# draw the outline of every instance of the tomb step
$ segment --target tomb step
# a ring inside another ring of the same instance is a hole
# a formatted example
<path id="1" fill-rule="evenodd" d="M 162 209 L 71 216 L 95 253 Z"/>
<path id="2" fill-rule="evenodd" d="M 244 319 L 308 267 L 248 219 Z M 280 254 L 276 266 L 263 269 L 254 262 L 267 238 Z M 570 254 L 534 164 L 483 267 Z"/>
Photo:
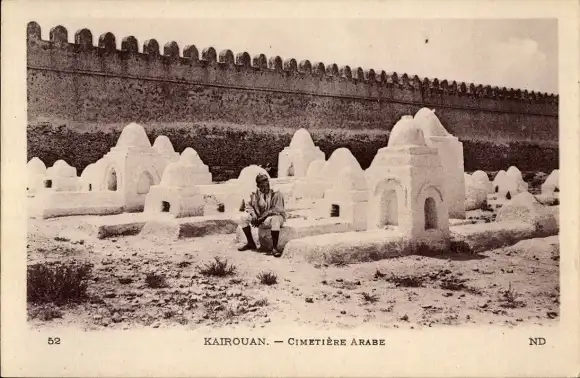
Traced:
<path id="1" fill-rule="evenodd" d="M 205 216 L 184 218 L 175 218 L 168 215 L 158 215 L 154 218 L 147 221 L 142 228 L 139 234 L 144 237 L 148 237 L 173 240 L 188 238 L 199 237 L 216 234 L 231 234 L 235 232 L 238 225 L 235 217 L 230 214 Z"/>
<path id="2" fill-rule="evenodd" d="M 522 240 L 537 237 L 534 226 L 523 222 L 511 221 L 501 222 L 482 223 L 450 227 L 450 238 L 452 242 L 466 244 L 472 253 L 476 253 L 488 250 L 509 246 L 514 244 Z"/>
<path id="3" fill-rule="evenodd" d="M 91 236 L 95 236 L 100 239 L 122 236 L 135 235 L 139 233 L 151 215 L 143 213 L 124 213 L 122 214 L 97 217 L 86 219 L 79 224 L 78 228 L 86 232 Z"/>
<path id="4" fill-rule="evenodd" d="M 408 242 L 400 233 L 390 230 L 374 230 L 372 231 L 333 233 L 299 238 L 289 241 L 284 249 L 283 257 L 293 260 L 324 264 L 344 264 L 368 262 L 389 258 L 398 257 L 410 253 L 410 246 Z"/>
<path id="5" fill-rule="evenodd" d="M 340 218 L 325 218 L 317 220 L 298 218 L 291 218 L 285 223 L 280 232 L 279 248 L 283 249 L 288 242 L 295 239 L 311 236 L 335 233 L 341 233 L 353 231 L 352 224 Z M 272 243 L 270 232 L 259 232 L 259 244 L 263 245 L 267 248 L 272 248 Z"/>

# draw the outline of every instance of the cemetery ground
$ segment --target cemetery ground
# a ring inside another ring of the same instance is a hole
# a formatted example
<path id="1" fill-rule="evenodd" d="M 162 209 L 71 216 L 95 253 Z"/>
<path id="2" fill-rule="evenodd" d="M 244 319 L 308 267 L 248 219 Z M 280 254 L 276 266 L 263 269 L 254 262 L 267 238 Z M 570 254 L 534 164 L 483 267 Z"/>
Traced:
<path id="1" fill-rule="evenodd" d="M 559 317 L 559 247 L 558 236 L 525 240 L 511 246 L 475 254 L 452 252 L 435 256 L 414 255 L 359 264 L 320 265 L 298 262 L 250 251 L 240 252 L 236 250 L 235 235 L 215 235 L 174 241 L 130 236 L 99 240 L 75 230 L 81 216 L 45 220 L 29 219 L 28 242 L 28 318 L 31 328 L 66 327 L 84 330 L 154 328 L 244 327 L 267 328 L 283 325 L 307 325 L 322 329 L 353 328 L 364 325 L 387 328 L 413 329 L 465 325 L 500 325 L 511 327 L 523 324 L 555 325 Z"/>

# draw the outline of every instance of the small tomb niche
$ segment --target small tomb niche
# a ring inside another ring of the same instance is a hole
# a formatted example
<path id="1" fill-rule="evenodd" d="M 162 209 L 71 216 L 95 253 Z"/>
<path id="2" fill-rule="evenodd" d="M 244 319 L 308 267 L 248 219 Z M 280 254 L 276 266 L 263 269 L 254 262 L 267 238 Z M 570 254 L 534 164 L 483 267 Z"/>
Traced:
<path id="1" fill-rule="evenodd" d="M 161 201 L 161 212 L 169 212 L 171 207 L 169 202 L 167 201 Z"/>
<path id="2" fill-rule="evenodd" d="M 146 172 L 142 172 L 137 183 L 137 194 L 143 195 L 149 193 L 151 186 L 154 185 L 154 180 L 150 173 Z"/>
<path id="3" fill-rule="evenodd" d="M 331 204 L 330 213 L 330 217 L 340 217 L 340 206 L 337 204 Z"/>
<path id="4" fill-rule="evenodd" d="M 107 189 L 110 191 L 116 191 L 117 189 L 117 174 L 114 168 L 111 168 L 108 173 L 107 176 Z"/>
<path id="5" fill-rule="evenodd" d="M 52 188 L 52 180 L 50 179 L 46 179 L 48 180 L 44 180 L 43 185 L 44 183 L 44 188 Z"/>
<path id="6" fill-rule="evenodd" d="M 380 204 L 379 227 L 387 227 L 398 226 L 398 199 L 397 194 L 395 190 L 386 190 L 381 193 L 380 198 Z"/>
<path id="7" fill-rule="evenodd" d="M 428 197 L 425 201 L 424 207 L 425 225 L 425 230 L 437 229 L 437 207 L 435 201 L 432 197 Z"/>

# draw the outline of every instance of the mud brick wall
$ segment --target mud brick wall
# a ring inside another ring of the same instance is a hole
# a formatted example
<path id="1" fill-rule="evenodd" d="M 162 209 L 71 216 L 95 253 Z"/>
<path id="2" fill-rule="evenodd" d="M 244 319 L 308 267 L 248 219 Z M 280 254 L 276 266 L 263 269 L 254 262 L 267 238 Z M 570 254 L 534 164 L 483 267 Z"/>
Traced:
<path id="1" fill-rule="evenodd" d="M 39 156 L 48 166 L 58 159 L 64 159 L 80 171 L 88 164 L 97 160 L 113 146 L 123 126 L 131 122 L 143 124 L 152 142 L 160 134 L 168 135 L 178 153 L 189 146 L 194 147 L 219 181 L 235 177 L 243 167 L 252 164 L 269 165 L 275 173 L 278 153 L 289 143 L 294 131 L 301 127 L 307 128 L 327 156 L 337 147 L 349 147 L 364 168 L 369 165 L 377 150 L 387 144 L 389 131 L 403 115 L 413 114 L 423 106 L 433 107 L 446 128 L 464 142 L 466 170 L 499 170 L 515 164 L 522 170 L 550 170 L 558 167 L 558 96 L 518 90 L 424 78 L 314 62 L 250 55 L 244 52 L 234 55 L 229 49 L 218 53 L 211 46 L 200 53 L 192 44 L 181 51 L 175 42 L 166 43 L 162 52 L 156 40 L 146 40 L 140 53 L 135 37 L 124 37 L 118 47 L 115 35 L 108 33 L 101 35 L 95 46 L 90 30 L 83 29 L 75 33 L 74 42 L 68 42 L 68 31 L 60 26 L 51 29 L 49 40 L 41 40 L 40 26 L 31 21 L 27 32 L 28 138 L 28 157 Z"/>

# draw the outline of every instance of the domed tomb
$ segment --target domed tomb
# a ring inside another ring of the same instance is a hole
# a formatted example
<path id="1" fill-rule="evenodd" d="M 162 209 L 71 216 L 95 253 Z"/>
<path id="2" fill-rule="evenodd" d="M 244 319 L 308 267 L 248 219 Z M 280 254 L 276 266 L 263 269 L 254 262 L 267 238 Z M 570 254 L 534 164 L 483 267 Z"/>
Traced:
<path id="1" fill-rule="evenodd" d="M 506 172 L 503 170 L 501 170 L 497 172 L 492 182 L 493 190 L 493 191 L 497 193 L 499 189 L 499 182 L 500 182 L 504 179 Z"/>
<path id="2" fill-rule="evenodd" d="M 167 136 L 163 135 L 159 135 L 154 142 L 153 147 L 157 152 L 173 162 L 179 159 L 179 154 L 175 151 L 173 146 L 170 140 Z"/>
<path id="3" fill-rule="evenodd" d="M 466 211 L 481 209 L 487 202 L 487 191 L 488 189 L 481 181 L 477 180 L 472 176 L 466 173 L 464 177 L 465 187 L 465 198 L 464 205 Z"/>
<path id="4" fill-rule="evenodd" d="M 37 157 L 33 157 L 27 164 L 27 190 L 29 195 L 34 195 L 38 190 L 42 188 L 47 169 L 44 163 Z"/>
<path id="5" fill-rule="evenodd" d="M 160 184 L 161 186 L 172 187 L 192 187 L 196 185 L 195 177 L 196 173 L 195 166 L 191 165 L 186 165 L 181 162 L 173 162 L 168 165 L 165 170 L 162 177 Z"/>
<path id="6" fill-rule="evenodd" d="M 426 146 L 425 140 L 423 132 L 416 124 L 412 116 L 408 115 L 404 115 L 394 126 L 389 136 L 387 147 L 412 146 Z"/>
<path id="7" fill-rule="evenodd" d="M 42 160 L 37 157 L 33 157 L 27 164 L 27 169 L 29 174 L 46 174 L 46 167 Z"/>
<path id="8" fill-rule="evenodd" d="M 55 164 L 47 169 L 47 174 L 51 176 L 66 177 L 76 177 L 77 173 L 76 168 L 69 165 L 65 160 L 59 160 L 54 163 Z"/>
<path id="9" fill-rule="evenodd" d="M 330 187 L 330 184 L 324 180 L 323 174 L 326 161 L 321 159 L 313 161 L 309 166 L 305 177 L 294 182 L 291 192 L 293 200 L 311 200 L 313 201 L 322 198 L 324 191 Z"/>
<path id="10" fill-rule="evenodd" d="M 433 136 L 445 137 L 450 135 L 448 131 L 444 127 L 441 123 L 439 119 L 435 114 L 435 110 L 430 109 L 425 107 L 419 110 L 414 117 L 415 122 L 423 132 L 425 138 Z"/>
<path id="11" fill-rule="evenodd" d="M 171 163 L 166 167 L 159 185 L 152 186 L 145 200 L 145 212 L 150 213 L 168 213 L 176 217 L 200 216 L 204 214 L 204 208 L 205 204 L 204 197 L 200 192 L 196 182 L 197 172 L 197 166 L 179 161 Z"/>
<path id="12" fill-rule="evenodd" d="M 63 160 L 58 160 L 52 166 L 47 169 L 43 184 L 43 189 L 49 189 L 53 191 L 76 191 L 80 189 L 80 182 L 78 177 L 76 168 L 71 166 Z"/>
<path id="13" fill-rule="evenodd" d="M 523 181 L 522 173 L 521 172 L 518 168 L 514 166 L 510 166 L 506 172 L 506 175 L 514 177 L 515 179 L 519 181 Z"/>
<path id="14" fill-rule="evenodd" d="M 559 192 L 559 170 L 555 169 L 549 175 L 541 186 L 541 188 L 542 194 L 551 195 L 555 194 L 555 193 Z"/>
<path id="15" fill-rule="evenodd" d="M 355 231 L 367 230 L 367 208 L 369 192 L 364 172 L 358 165 L 351 165 L 346 166 L 339 171 L 334 178 L 332 187 L 325 191 L 323 200 L 318 209 L 319 215 L 323 217 L 339 217 L 346 220 L 352 224 Z"/>
<path id="16" fill-rule="evenodd" d="M 436 115 L 434 110 L 427 108 L 422 108 L 416 114 L 414 118 L 415 123 L 423 132 L 426 145 L 438 149 L 438 154 L 443 168 L 444 180 L 443 179 L 444 193 L 448 205 L 450 217 L 461 219 L 465 217 L 465 207 L 464 203 L 465 199 L 464 166 L 463 146 L 459 139 L 448 132 L 444 127 Z"/>
<path id="17" fill-rule="evenodd" d="M 210 171 L 208 166 L 204 164 L 199 155 L 193 148 L 187 147 L 182 153 L 179 159 L 179 163 L 188 166 L 189 172 L 195 175 L 195 181 L 197 185 L 208 185 L 212 183 L 212 175 Z"/>
<path id="18" fill-rule="evenodd" d="M 306 129 L 302 128 L 295 132 L 290 143 L 289 147 L 295 149 L 305 149 L 316 148 L 310 134 Z"/>
<path id="19" fill-rule="evenodd" d="M 144 129 L 142 126 L 136 123 L 131 123 L 124 127 L 119 138 L 117 142 L 116 147 L 131 147 L 150 148 L 151 146 L 150 142 Z"/>
<path id="20" fill-rule="evenodd" d="M 487 193 L 493 193 L 494 191 L 493 186 L 488 176 L 484 171 L 479 170 L 474 172 L 471 176 L 475 182 L 479 183 L 482 187 L 486 189 Z"/>
<path id="21" fill-rule="evenodd" d="M 319 147 L 315 146 L 310 134 L 306 129 L 302 128 L 295 132 L 289 146 L 285 147 L 279 154 L 278 159 L 278 178 L 291 177 L 304 177 L 310 164 L 314 161 L 320 159 L 324 160 L 325 156 Z"/>
<path id="22" fill-rule="evenodd" d="M 322 174 L 327 181 L 332 182 L 335 176 L 343 169 L 347 167 L 357 167 L 362 170 L 359 163 L 349 149 L 342 147 L 337 149 L 332 153 L 330 157 L 326 162 L 322 172 Z"/>

